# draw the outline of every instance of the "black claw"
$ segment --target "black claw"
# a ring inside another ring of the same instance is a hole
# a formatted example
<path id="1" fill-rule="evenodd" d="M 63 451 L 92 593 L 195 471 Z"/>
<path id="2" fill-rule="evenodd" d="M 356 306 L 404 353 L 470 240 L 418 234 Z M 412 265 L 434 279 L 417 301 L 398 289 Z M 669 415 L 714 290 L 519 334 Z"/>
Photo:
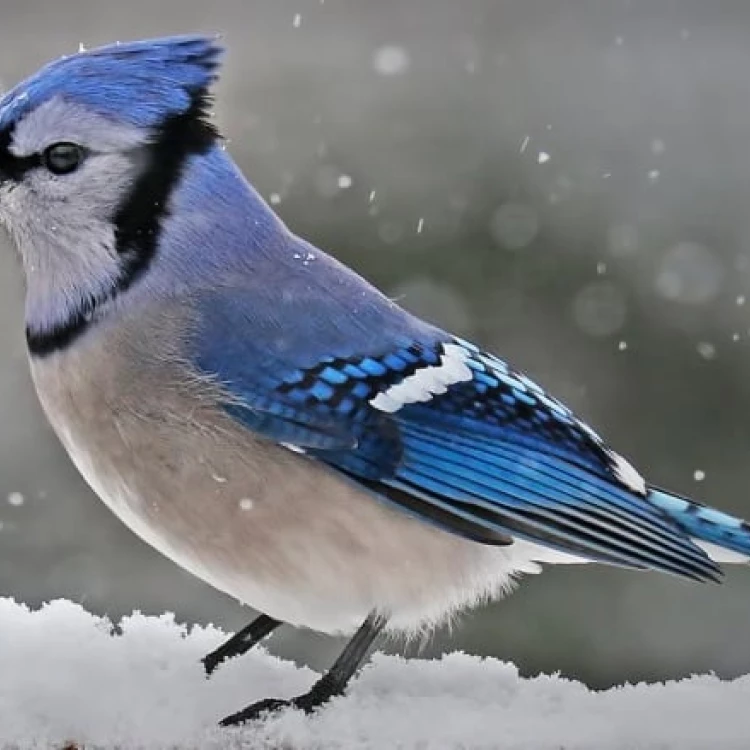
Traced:
<path id="1" fill-rule="evenodd" d="M 203 665 L 206 676 L 210 676 L 215 670 L 224 660 L 223 658 L 218 656 L 214 653 L 210 653 L 205 657 L 201 660 Z"/>
<path id="2" fill-rule="evenodd" d="M 220 726 L 224 727 L 237 726 L 264 718 L 269 714 L 274 713 L 289 707 L 294 707 L 294 701 L 279 699 L 264 699 L 253 704 L 238 712 L 226 717 L 220 721 Z"/>
<path id="3" fill-rule="evenodd" d="M 322 695 L 313 691 L 295 698 L 290 702 L 293 707 L 298 709 L 309 715 L 329 702 L 335 695 Z"/>
<path id="4" fill-rule="evenodd" d="M 287 709 L 297 709 L 308 715 L 313 713 L 331 700 L 338 692 L 334 694 L 320 689 L 317 685 L 309 692 L 290 700 L 278 699 L 265 699 L 257 702 L 236 713 L 224 718 L 220 723 L 221 727 L 236 726 L 265 718 L 270 714 Z"/>

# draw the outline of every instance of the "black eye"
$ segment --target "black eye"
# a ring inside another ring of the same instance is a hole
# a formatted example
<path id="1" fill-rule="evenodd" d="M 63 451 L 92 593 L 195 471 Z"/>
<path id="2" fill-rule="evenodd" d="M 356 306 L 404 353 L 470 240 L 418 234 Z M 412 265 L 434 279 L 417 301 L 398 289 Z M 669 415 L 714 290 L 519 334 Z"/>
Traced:
<path id="1" fill-rule="evenodd" d="M 59 175 L 65 175 L 74 171 L 80 166 L 84 159 L 85 153 L 83 148 L 75 143 L 65 142 L 50 145 L 42 154 L 42 160 L 45 167 L 54 174 Z"/>

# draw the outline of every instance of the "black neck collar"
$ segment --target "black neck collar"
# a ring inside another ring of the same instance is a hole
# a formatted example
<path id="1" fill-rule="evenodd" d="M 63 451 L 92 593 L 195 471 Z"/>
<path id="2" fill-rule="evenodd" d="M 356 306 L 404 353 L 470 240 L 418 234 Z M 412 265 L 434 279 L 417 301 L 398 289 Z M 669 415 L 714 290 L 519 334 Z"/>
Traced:
<path id="1" fill-rule="evenodd" d="M 190 157 L 208 152 L 218 139 L 218 132 L 206 119 L 207 99 L 203 94 L 194 96 L 192 105 L 186 112 L 168 117 L 155 133 L 152 142 L 145 147 L 145 166 L 114 215 L 116 249 L 120 263 L 120 271 L 110 288 L 97 296 L 91 296 L 68 318 L 45 330 L 39 331 L 27 327 L 26 334 L 27 344 L 31 354 L 39 358 L 65 348 L 87 330 L 105 304 L 129 288 L 146 271 L 156 255 L 164 222 L 167 216 L 170 196 L 179 182 Z M 30 162 L 16 167 L 32 168 Z M 2 136 L 0 132 L 0 154 L 2 154 Z M 0 170 L 6 166 L 0 160 Z M 25 161 L 35 159 L 28 156 Z"/>

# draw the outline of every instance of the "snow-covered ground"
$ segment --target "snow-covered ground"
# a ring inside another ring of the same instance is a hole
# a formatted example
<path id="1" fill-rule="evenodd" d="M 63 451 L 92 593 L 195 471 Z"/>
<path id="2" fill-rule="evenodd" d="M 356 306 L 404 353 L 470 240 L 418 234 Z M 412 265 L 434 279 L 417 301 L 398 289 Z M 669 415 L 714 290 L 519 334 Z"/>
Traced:
<path id="1" fill-rule="evenodd" d="M 708 675 L 668 684 L 630 686 L 594 693 L 581 684 L 556 677 L 521 678 L 513 665 L 454 652 L 436 661 L 408 660 L 377 654 L 347 694 L 313 719 L 291 711 L 242 730 L 217 730 L 216 720 L 250 702 L 268 696 L 286 697 L 308 689 L 316 674 L 259 649 L 220 668 L 211 680 L 205 679 L 198 659 L 225 637 L 215 628 L 181 628 L 168 615 L 158 618 L 135 615 L 124 619 L 114 634 L 110 623 L 71 603 L 60 600 L 34 612 L 7 599 L 0 599 L 0 748 L 64 748 L 68 742 L 87 748 L 200 748 L 204 750 L 219 748 L 378 748 L 507 748 L 537 750 L 668 748 L 712 750 L 750 747 L 750 676 L 726 683 Z"/>

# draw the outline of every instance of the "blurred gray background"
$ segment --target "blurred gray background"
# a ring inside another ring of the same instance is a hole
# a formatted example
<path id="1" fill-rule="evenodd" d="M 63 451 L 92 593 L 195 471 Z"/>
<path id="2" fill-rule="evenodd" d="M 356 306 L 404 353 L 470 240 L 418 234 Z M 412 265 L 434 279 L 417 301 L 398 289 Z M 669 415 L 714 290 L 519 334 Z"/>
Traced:
<path id="1" fill-rule="evenodd" d="M 696 0 L 148 0 L 0 1 L 0 79 L 6 88 L 51 57 L 108 41 L 191 31 L 223 31 L 229 51 L 216 105 L 217 117 L 243 170 L 294 229 L 345 260 L 416 312 L 476 340 L 521 367 L 588 419 L 655 482 L 750 517 L 750 97 L 750 3 Z M 0 265 L 2 367 L 0 371 L 0 593 L 34 605 L 63 596 L 115 618 L 134 609 L 237 629 L 253 614 L 177 568 L 130 534 L 85 487 L 44 422 L 29 383 L 22 337 L 21 279 L 4 237 Z M 724 586 L 693 585 L 662 576 L 591 567 L 547 570 L 505 601 L 469 614 L 452 633 L 438 632 L 421 653 L 458 649 L 514 660 L 525 674 L 558 670 L 599 687 L 628 680 L 674 677 L 708 669 L 728 677 L 750 670 L 750 568 L 730 570 Z M 285 629 L 269 641 L 272 651 L 322 667 L 341 645 L 333 639 Z"/>

